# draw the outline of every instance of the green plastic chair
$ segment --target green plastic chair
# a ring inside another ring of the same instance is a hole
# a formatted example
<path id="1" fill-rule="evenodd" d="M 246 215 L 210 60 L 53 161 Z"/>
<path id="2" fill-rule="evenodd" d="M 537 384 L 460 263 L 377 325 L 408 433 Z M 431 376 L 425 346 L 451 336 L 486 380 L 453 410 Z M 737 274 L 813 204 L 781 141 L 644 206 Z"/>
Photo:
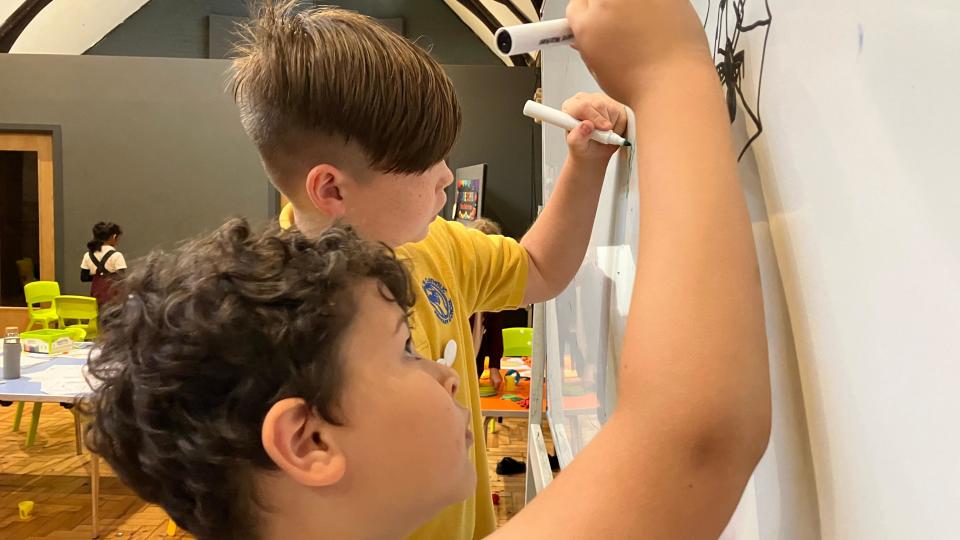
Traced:
<path id="1" fill-rule="evenodd" d="M 30 448 L 34 443 L 37 435 L 41 410 L 42 410 L 42 403 L 34 402 L 31 414 L 31 422 L 24 447 Z M 74 413 L 76 444 L 76 454 L 81 456 L 82 450 L 80 442 L 81 439 L 78 413 L 73 409 L 70 411 Z M 24 402 L 18 402 L 14 421 L 13 432 L 19 432 L 22 417 L 24 410 Z"/>
<path id="2" fill-rule="evenodd" d="M 39 325 L 40 328 L 49 329 L 49 324 L 58 320 L 58 316 L 54 306 L 52 305 L 55 298 L 60 296 L 60 292 L 59 283 L 52 281 L 35 281 L 24 285 L 24 293 L 28 308 L 30 322 L 27 327 L 27 331 L 33 329 L 34 325 Z M 50 307 L 38 307 L 37 304 L 51 304 Z"/>
<path id="3" fill-rule="evenodd" d="M 81 342 L 86 340 L 86 330 L 77 326 L 73 326 L 64 329 L 70 331 L 73 342 Z"/>
<path id="4" fill-rule="evenodd" d="M 33 405 L 31 416 L 31 422 L 25 445 L 28 447 L 32 446 L 35 440 L 39 424 L 42 403 L 36 402 Z M 25 404 L 24 402 L 18 402 L 14 419 L 13 430 L 15 432 L 19 432 Z"/>
<path id="5" fill-rule="evenodd" d="M 91 340 L 97 337 L 98 333 L 97 321 L 98 313 L 97 301 L 94 297 L 66 295 L 60 295 L 55 298 L 54 305 L 59 321 L 60 327 L 65 329 L 76 328 L 83 329 L 86 333 L 86 338 Z"/>
<path id="6" fill-rule="evenodd" d="M 506 328 L 502 330 L 504 349 L 503 355 L 506 357 L 528 357 L 532 356 L 532 346 L 533 328 Z"/>
<path id="7" fill-rule="evenodd" d="M 24 285 L 24 293 L 28 306 L 29 323 L 26 330 L 34 329 L 35 325 L 47 330 L 51 323 L 59 320 L 56 310 L 53 304 L 55 298 L 60 295 L 59 283 L 50 281 L 34 281 Z M 41 410 L 41 403 L 34 403 L 31 418 L 31 425 L 27 440 L 27 446 L 32 445 L 35 439 Z M 19 431 L 25 406 L 24 402 L 18 402 L 12 431 Z M 49 307 L 38 307 L 38 304 L 49 304 Z"/>

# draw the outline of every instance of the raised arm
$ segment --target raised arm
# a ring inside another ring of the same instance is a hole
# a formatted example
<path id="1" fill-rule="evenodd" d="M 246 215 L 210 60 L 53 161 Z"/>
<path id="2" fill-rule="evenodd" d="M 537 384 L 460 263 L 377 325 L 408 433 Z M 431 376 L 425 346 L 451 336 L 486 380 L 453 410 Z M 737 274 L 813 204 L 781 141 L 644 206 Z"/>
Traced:
<path id="1" fill-rule="evenodd" d="M 598 143 L 588 138 L 594 129 L 609 130 L 622 134 L 626 131 L 627 116 L 623 105 L 602 94 L 580 93 L 565 101 L 561 109 L 583 122 L 580 127 L 567 135 L 568 155 L 558 176 L 556 186 L 543 211 L 521 242 L 529 256 L 528 277 L 524 303 L 536 303 L 552 299 L 565 289 L 576 274 L 583 260 L 590 239 L 606 169 L 610 159 L 618 147 Z"/>
<path id="2" fill-rule="evenodd" d="M 607 93 L 632 107 L 638 117 L 636 159 L 639 177 L 640 223 L 638 264 L 619 375 L 619 404 L 600 433 L 532 504 L 496 534 L 496 538 L 532 538 L 716 539 L 729 519 L 770 435 L 770 400 L 764 319 L 758 269 L 745 201 L 737 179 L 728 122 L 702 28 L 688 0 L 572 0 L 567 12 L 582 57 Z"/>

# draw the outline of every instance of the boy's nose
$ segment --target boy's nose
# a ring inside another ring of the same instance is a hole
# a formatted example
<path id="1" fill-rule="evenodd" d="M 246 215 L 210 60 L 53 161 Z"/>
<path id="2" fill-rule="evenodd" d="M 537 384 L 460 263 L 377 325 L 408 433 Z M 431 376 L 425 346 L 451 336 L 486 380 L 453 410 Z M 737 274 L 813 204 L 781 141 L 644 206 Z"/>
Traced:
<path id="1" fill-rule="evenodd" d="M 443 163 L 443 169 L 441 179 L 443 189 L 452 184 L 454 179 L 454 175 L 445 161 Z"/>
<path id="2" fill-rule="evenodd" d="M 441 385 L 448 391 L 451 396 L 455 396 L 460 384 L 460 378 L 456 371 L 445 366 L 438 366 L 442 368 L 442 373 L 440 381 Z"/>
<path id="3" fill-rule="evenodd" d="M 461 382 L 458 373 L 453 369 L 444 365 L 438 361 L 433 361 L 425 360 L 425 365 L 432 375 L 437 381 L 451 396 L 455 396 Z"/>

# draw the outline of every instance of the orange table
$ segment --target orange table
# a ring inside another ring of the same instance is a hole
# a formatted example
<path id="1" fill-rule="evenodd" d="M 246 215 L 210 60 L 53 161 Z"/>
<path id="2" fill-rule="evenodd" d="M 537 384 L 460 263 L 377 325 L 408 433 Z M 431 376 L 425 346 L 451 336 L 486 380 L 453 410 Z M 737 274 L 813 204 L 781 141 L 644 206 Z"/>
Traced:
<path id="1" fill-rule="evenodd" d="M 528 409 L 522 407 L 517 403 L 510 400 L 502 399 L 503 395 L 511 394 L 519 396 L 522 398 L 529 399 L 530 389 L 530 380 L 522 379 L 520 383 L 511 391 L 502 391 L 495 396 L 480 398 L 480 405 L 483 416 L 492 417 L 526 417 L 528 414 Z M 544 399 L 543 410 L 546 411 L 546 403 Z"/>
<path id="2" fill-rule="evenodd" d="M 529 415 L 529 410 L 520 406 L 520 404 L 510 400 L 502 399 L 503 395 L 511 394 L 519 396 L 522 398 L 529 399 L 530 391 L 530 381 L 526 379 L 522 379 L 518 385 L 511 391 L 502 391 L 495 396 L 485 397 L 480 397 L 480 404 L 481 412 L 484 417 L 484 432 L 487 432 L 491 421 L 495 418 L 509 417 L 518 418 L 525 418 Z M 546 411 L 546 400 L 543 400 L 543 411 Z"/>

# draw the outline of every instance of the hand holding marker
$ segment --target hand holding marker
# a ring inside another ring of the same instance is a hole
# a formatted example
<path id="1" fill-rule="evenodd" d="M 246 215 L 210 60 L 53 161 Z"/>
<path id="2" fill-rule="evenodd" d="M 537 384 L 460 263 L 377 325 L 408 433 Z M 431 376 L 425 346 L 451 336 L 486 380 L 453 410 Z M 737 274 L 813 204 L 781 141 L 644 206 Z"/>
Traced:
<path id="1" fill-rule="evenodd" d="M 548 124 L 563 128 L 569 131 L 575 130 L 582 122 L 568 114 L 528 99 L 523 110 L 524 115 Z M 622 146 L 627 147 L 631 146 L 630 142 L 612 131 L 604 131 L 594 130 L 589 138 L 603 144 Z"/>
<path id="2" fill-rule="evenodd" d="M 566 19 L 552 20 L 500 28 L 494 36 L 499 50 L 506 55 L 523 54 L 551 46 L 572 43 L 574 35 Z M 580 121 L 563 112 L 533 101 L 527 101 L 523 111 L 525 115 L 545 123 L 557 126 L 570 131 L 575 129 L 580 125 Z M 600 143 L 630 147 L 630 143 L 614 132 L 594 130 L 590 138 Z"/>

